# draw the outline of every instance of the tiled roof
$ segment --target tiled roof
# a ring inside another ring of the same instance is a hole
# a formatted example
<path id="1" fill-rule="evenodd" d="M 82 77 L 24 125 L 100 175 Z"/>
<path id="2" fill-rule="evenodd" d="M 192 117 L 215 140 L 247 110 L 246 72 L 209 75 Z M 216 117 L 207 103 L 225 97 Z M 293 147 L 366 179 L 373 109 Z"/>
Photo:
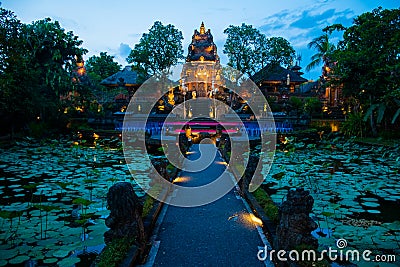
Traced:
<path id="1" fill-rule="evenodd" d="M 130 85 L 137 84 L 138 84 L 138 75 L 136 71 L 132 71 L 131 66 L 126 66 L 124 69 L 102 80 L 100 84 L 107 86 L 114 86 L 130 84 Z"/>
<path id="2" fill-rule="evenodd" d="M 303 78 L 293 71 L 289 69 L 284 68 L 278 65 L 268 65 L 252 76 L 250 78 L 257 84 L 264 81 L 280 81 L 284 80 L 286 81 L 287 74 L 291 75 L 290 76 L 290 81 L 293 82 L 298 83 L 302 83 L 307 82 L 307 79 Z"/>

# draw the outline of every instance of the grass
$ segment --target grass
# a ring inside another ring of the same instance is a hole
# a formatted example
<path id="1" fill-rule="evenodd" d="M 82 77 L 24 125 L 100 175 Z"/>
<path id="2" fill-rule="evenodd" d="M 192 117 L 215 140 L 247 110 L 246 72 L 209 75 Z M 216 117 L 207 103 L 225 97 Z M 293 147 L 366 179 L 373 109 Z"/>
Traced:
<path id="1" fill-rule="evenodd" d="M 253 193 L 253 194 L 257 201 L 263 209 L 268 217 L 272 221 L 276 224 L 278 223 L 278 208 L 275 204 L 271 198 L 262 188 L 257 188 Z"/>
<path id="2" fill-rule="evenodd" d="M 144 218 L 148 215 L 149 215 L 150 212 L 154 205 L 154 198 L 149 195 L 147 195 L 145 199 L 145 201 L 143 205 L 143 209 L 142 218 Z"/>
<path id="3" fill-rule="evenodd" d="M 155 199 L 151 196 L 159 196 L 162 190 L 162 186 L 159 184 L 157 184 L 155 185 L 149 189 L 149 194 L 147 194 L 144 202 L 143 207 L 142 218 L 146 217 L 149 214 L 153 207 L 155 202 Z"/>
<path id="4" fill-rule="evenodd" d="M 127 254 L 131 247 L 134 243 L 135 240 L 129 240 L 128 238 L 125 238 L 121 239 L 117 239 L 113 240 L 110 244 L 106 246 L 104 250 L 101 254 L 97 266 L 102 267 L 111 267 L 116 266 L 124 260 Z"/>

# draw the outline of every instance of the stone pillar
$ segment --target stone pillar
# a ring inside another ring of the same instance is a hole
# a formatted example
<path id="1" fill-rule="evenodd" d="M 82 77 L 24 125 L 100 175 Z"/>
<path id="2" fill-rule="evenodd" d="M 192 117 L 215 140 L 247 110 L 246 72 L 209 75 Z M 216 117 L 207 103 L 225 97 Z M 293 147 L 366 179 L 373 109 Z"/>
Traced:
<path id="1" fill-rule="evenodd" d="M 279 223 L 277 227 L 276 234 L 275 247 L 276 251 L 282 250 L 286 251 L 286 255 L 292 250 L 296 249 L 300 245 L 305 245 L 307 248 L 316 250 L 318 247 L 318 242 L 316 238 L 311 235 L 311 232 L 317 228 L 317 224 L 309 217 L 311 211 L 314 203 L 313 197 L 306 191 L 302 188 L 297 188 L 299 189 L 289 191 L 285 200 L 279 208 Z M 300 255 L 301 251 L 299 251 Z"/>
<path id="2" fill-rule="evenodd" d="M 143 206 L 135 193 L 131 183 L 127 182 L 120 182 L 111 186 L 107 194 L 107 206 L 110 211 L 110 215 L 106 218 L 105 222 L 106 226 L 110 228 L 107 232 L 104 233 L 104 240 L 106 244 L 108 244 L 115 239 L 127 238 L 131 240 L 134 239 L 139 247 L 143 247 L 145 243 L 145 235 L 142 217 Z"/>

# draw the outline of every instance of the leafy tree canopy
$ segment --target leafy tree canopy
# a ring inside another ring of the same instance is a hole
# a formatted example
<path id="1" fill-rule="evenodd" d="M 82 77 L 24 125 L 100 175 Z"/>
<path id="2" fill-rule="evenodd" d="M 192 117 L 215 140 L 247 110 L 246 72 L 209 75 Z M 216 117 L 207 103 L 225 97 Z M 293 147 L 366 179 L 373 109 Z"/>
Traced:
<path id="1" fill-rule="evenodd" d="M 149 30 L 149 32 L 143 34 L 138 44 L 136 44 L 127 59 L 128 63 L 133 63 L 133 68 L 137 70 L 143 70 L 146 74 L 151 75 L 162 72 L 163 70 L 168 69 L 172 66 L 178 63 L 178 59 L 183 59 L 183 52 L 182 43 L 183 37 L 182 32 L 177 29 L 173 25 L 169 24 L 164 26 L 160 21 L 156 21 L 153 26 Z"/>
<path id="2" fill-rule="evenodd" d="M 38 117 L 42 120 L 49 121 L 52 117 L 56 122 L 59 112 L 60 96 L 73 89 L 74 85 L 71 79 L 71 73 L 75 66 L 76 59 L 80 59 L 88 50 L 81 48 L 82 41 L 71 32 L 66 32 L 57 21 L 53 22 L 49 18 L 36 21 L 30 24 L 22 24 L 11 11 L 0 8 L 0 115 L 3 124 L 10 125 L 12 129 L 16 126 L 22 126 L 34 118 Z"/>
<path id="3" fill-rule="evenodd" d="M 345 83 L 345 94 L 361 97 L 360 93 L 375 98 L 379 97 L 388 93 L 394 89 L 400 87 L 400 78 L 398 74 L 400 70 L 400 9 L 386 10 L 379 8 L 371 12 L 367 12 L 357 17 L 354 21 L 354 25 L 346 29 L 343 36 L 343 41 L 341 41 L 335 55 L 338 62 L 338 70 L 340 75 Z"/>
<path id="4" fill-rule="evenodd" d="M 257 29 L 250 25 L 243 24 L 240 26 L 235 26 L 231 25 L 223 32 L 228 35 L 223 52 L 227 55 L 229 60 L 228 65 L 250 76 L 269 64 L 278 64 L 287 67 L 292 65 L 295 55 L 295 51 L 288 41 L 281 37 L 274 37 L 268 38 Z"/>
<path id="5" fill-rule="evenodd" d="M 292 66 L 295 56 L 295 49 L 291 46 L 289 41 L 282 37 L 272 37 L 268 38 L 266 44 L 267 44 L 266 48 L 263 52 L 263 57 L 262 59 L 264 63 L 269 64 L 278 64 L 284 67 L 288 67 Z"/>
<path id="6" fill-rule="evenodd" d="M 343 39 L 339 43 L 336 49 L 330 53 L 333 59 L 337 64 L 335 68 L 335 75 L 340 78 L 338 80 L 343 86 L 343 91 L 345 96 L 355 99 L 360 103 L 364 112 L 364 120 L 369 120 L 373 135 L 377 135 L 377 123 L 395 123 L 400 113 L 400 99 L 399 95 L 400 81 L 400 9 L 394 9 L 390 10 L 379 7 L 371 12 L 364 13 L 354 19 L 353 25 L 347 28 L 337 24 L 330 26 L 325 29 L 328 33 L 334 30 L 344 30 Z"/>
<path id="7" fill-rule="evenodd" d="M 107 52 L 100 52 L 99 56 L 94 55 L 89 58 L 86 62 L 86 65 L 85 63 L 87 73 L 91 80 L 98 84 L 104 79 L 108 77 L 121 70 L 121 65 L 114 61 L 114 56 L 108 55 Z"/>
<path id="8" fill-rule="evenodd" d="M 228 65 L 240 71 L 249 75 L 249 76 L 253 74 L 257 71 L 260 60 L 260 52 L 262 52 L 262 47 L 263 43 L 266 43 L 266 37 L 262 34 L 256 29 L 251 25 L 247 25 L 243 23 L 241 26 L 235 26 L 231 25 L 226 29 L 224 30 L 224 34 L 228 35 L 225 43 L 223 52 L 227 55 L 229 60 Z"/>

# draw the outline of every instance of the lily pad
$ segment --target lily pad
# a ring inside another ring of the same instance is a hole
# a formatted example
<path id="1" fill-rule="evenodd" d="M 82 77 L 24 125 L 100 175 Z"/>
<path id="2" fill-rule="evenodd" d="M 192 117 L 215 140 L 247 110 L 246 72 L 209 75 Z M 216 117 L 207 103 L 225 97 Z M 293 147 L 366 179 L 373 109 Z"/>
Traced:
<path id="1" fill-rule="evenodd" d="M 372 207 L 372 208 L 380 206 L 380 204 L 375 202 L 365 202 L 363 203 L 362 204 L 362 205 L 368 207 Z"/>
<path id="2" fill-rule="evenodd" d="M 396 231 L 400 231 L 400 221 L 396 221 L 392 223 L 386 223 L 382 225 L 384 227 L 390 230 Z"/>
<path id="3" fill-rule="evenodd" d="M 0 259 L 3 260 L 11 259 L 12 258 L 18 255 L 18 253 L 19 253 L 17 248 L 9 250 L 5 250 L 1 251 L 0 255 Z"/>
<path id="4" fill-rule="evenodd" d="M 22 256 L 18 256 L 10 260 L 9 261 L 10 264 L 20 264 L 30 259 L 31 258 L 25 255 L 20 255 Z"/>
<path id="5" fill-rule="evenodd" d="M 48 264 L 54 263 L 58 261 L 58 259 L 56 258 L 47 258 L 49 259 L 45 259 L 43 262 L 43 263 Z"/>
<path id="6" fill-rule="evenodd" d="M 367 210 L 368 213 L 375 214 L 379 214 L 382 213 L 378 210 Z"/>
<path id="7" fill-rule="evenodd" d="M 67 257 L 70 252 L 70 250 L 63 250 L 62 249 L 55 251 L 53 254 L 53 256 L 59 258 L 63 258 Z"/>
<path id="8" fill-rule="evenodd" d="M 77 263 L 81 261 L 80 260 L 78 257 L 68 257 L 70 258 L 66 258 L 62 260 L 57 263 L 59 265 L 57 266 L 64 267 L 68 267 L 73 266 Z"/>

